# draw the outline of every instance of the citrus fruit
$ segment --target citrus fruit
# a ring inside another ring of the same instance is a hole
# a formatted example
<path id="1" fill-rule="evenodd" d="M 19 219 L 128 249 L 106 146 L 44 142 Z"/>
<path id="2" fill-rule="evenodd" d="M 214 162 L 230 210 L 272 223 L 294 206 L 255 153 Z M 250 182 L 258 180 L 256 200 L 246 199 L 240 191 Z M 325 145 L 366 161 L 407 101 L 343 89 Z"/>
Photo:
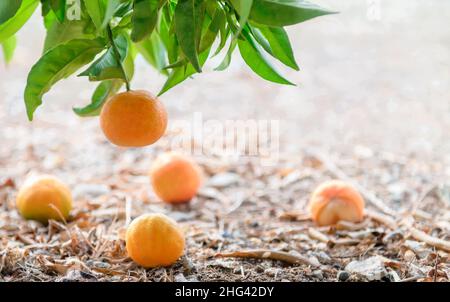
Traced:
<path id="1" fill-rule="evenodd" d="M 324 183 L 317 187 L 313 193 L 310 200 L 309 206 L 312 218 L 318 225 L 330 225 L 335 224 L 340 220 L 352 222 L 357 222 L 363 220 L 364 210 L 364 199 L 356 189 L 350 185 L 342 181 L 336 180 L 332 180 Z"/>
<path id="2" fill-rule="evenodd" d="M 120 93 L 110 98 L 104 105 L 100 114 L 100 126 L 108 140 L 117 146 L 128 147 L 141 147 L 153 144 L 163 136 L 167 127 L 167 113 L 162 103 L 149 92 L 141 90 Z"/>
<path id="3" fill-rule="evenodd" d="M 175 221 L 163 214 L 144 214 L 133 220 L 127 229 L 126 234 L 126 247 L 129 257 L 138 264 L 146 268 L 150 268 L 162 266 L 169 266 L 178 260 L 184 254 L 185 239 L 182 231 Z"/>
<path id="4" fill-rule="evenodd" d="M 202 174 L 201 169 L 190 157 L 174 152 L 169 152 L 161 155 L 156 159 L 151 168 L 150 175 L 151 183 L 156 194 L 160 198 L 165 202 L 170 203 L 182 203 L 190 201 L 197 193 L 202 183 Z"/>
<path id="5" fill-rule="evenodd" d="M 19 191 L 16 200 L 17 209 L 24 218 L 39 221 L 45 223 L 50 219 L 57 220 L 64 220 L 68 218 L 72 205 L 72 199 L 70 189 L 63 183 L 54 176 L 46 175 L 42 175 L 40 176 L 35 176 L 27 179 Z"/>

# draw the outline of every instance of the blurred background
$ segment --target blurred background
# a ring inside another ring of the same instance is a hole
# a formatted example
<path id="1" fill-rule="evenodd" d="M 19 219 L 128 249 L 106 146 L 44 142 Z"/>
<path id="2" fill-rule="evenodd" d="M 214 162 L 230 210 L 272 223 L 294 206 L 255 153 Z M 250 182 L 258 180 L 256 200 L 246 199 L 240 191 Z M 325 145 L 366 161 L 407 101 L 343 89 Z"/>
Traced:
<path id="1" fill-rule="evenodd" d="M 186 81 L 161 97 L 168 109 L 170 118 L 191 120 L 194 112 L 201 112 L 204 119 L 260 119 L 280 121 L 280 149 L 283 154 L 295 154 L 308 147 L 351 154 L 355 152 L 381 152 L 417 158 L 437 167 L 430 169 L 438 175 L 450 176 L 450 89 L 450 33 L 448 25 L 450 18 L 450 1 L 434 0 L 340 0 L 313 0 L 323 6 L 340 12 L 339 14 L 322 17 L 288 28 L 301 71 L 296 73 L 280 67 L 288 79 L 296 83 L 296 87 L 276 85 L 259 78 L 245 65 L 237 52 L 229 69 L 223 73 L 211 71 L 221 58 L 213 60 L 204 73 Z M 110 166 L 113 152 L 119 152 L 123 161 L 127 162 L 127 151 L 113 148 L 105 142 L 96 118 L 78 118 L 70 108 L 87 104 L 95 85 L 82 78 L 72 77 L 57 84 L 44 98 L 44 103 L 37 111 L 33 123 L 27 121 L 22 97 L 28 71 L 40 55 L 44 39 L 44 29 L 38 10 L 32 19 L 18 34 L 18 46 L 12 63 L 8 66 L 0 63 L 0 163 L 10 176 L 23 173 L 27 169 L 25 153 L 32 149 L 33 155 L 38 157 L 45 168 L 50 170 L 62 160 L 66 162 L 66 167 L 75 166 L 79 172 Z M 139 57 L 136 63 L 136 72 L 132 85 L 136 89 L 146 89 L 157 94 L 166 79 L 150 67 Z M 97 141 L 106 143 L 100 146 Z"/>

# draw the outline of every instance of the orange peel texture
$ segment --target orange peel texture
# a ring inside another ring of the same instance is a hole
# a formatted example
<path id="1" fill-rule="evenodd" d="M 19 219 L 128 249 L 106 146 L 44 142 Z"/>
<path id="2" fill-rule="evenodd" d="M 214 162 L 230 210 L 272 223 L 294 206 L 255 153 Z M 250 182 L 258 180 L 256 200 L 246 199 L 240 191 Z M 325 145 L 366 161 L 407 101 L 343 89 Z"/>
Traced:
<path id="1" fill-rule="evenodd" d="M 360 193 L 352 186 L 342 181 L 336 180 L 327 181 L 316 188 L 312 195 L 309 203 L 309 207 L 312 219 L 320 226 L 336 224 L 340 220 L 352 222 L 358 222 L 362 220 L 364 215 L 364 200 Z"/>
<path id="2" fill-rule="evenodd" d="M 162 267 L 169 266 L 177 261 L 184 254 L 185 239 L 182 231 L 175 221 L 168 217 L 162 214 L 144 214 L 133 220 L 127 229 L 126 234 L 126 247 L 128 254 L 134 262 L 146 268 Z"/>
<path id="3" fill-rule="evenodd" d="M 190 201 L 197 193 L 202 183 L 202 172 L 200 167 L 189 157 L 173 152 L 169 152 L 161 155 L 154 162 L 150 170 L 150 178 L 155 194 L 165 202 L 170 203 L 182 203 Z"/>
<path id="4" fill-rule="evenodd" d="M 62 221 L 68 218 L 72 205 L 72 199 L 70 189 L 63 183 L 55 177 L 48 175 L 30 177 L 19 190 L 16 200 L 16 205 L 19 212 L 25 219 L 29 219 L 39 221 L 46 224 L 50 219 Z"/>
<path id="5" fill-rule="evenodd" d="M 167 127 L 167 113 L 163 104 L 149 92 L 141 90 L 120 93 L 110 98 L 104 105 L 100 114 L 100 126 L 108 140 L 117 146 L 128 147 L 141 147 L 153 144 L 163 136 Z"/>

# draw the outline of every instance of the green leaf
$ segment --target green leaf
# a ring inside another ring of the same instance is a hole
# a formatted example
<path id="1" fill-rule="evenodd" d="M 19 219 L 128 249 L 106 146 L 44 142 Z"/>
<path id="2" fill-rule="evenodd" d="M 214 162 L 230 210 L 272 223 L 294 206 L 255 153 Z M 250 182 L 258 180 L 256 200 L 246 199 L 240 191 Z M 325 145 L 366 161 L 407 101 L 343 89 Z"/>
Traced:
<path id="1" fill-rule="evenodd" d="M 256 43 L 253 39 L 248 31 L 245 30 L 242 32 L 246 39 L 247 40 L 238 40 L 238 44 L 241 55 L 244 60 L 249 67 L 256 73 L 264 79 L 273 82 L 281 84 L 294 85 L 279 74 L 264 57 Z"/>
<path id="2" fill-rule="evenodd" d="M 137 51 L 135 46 L 131 42 L 131 40 L 127 38 L 128 46 L 128 51 L 123 63 L 126 76 L 129 81 L 131 81 L 134 75 L 135 68 L 134 63 L 135 58 L 137 54 Z M 123 78 L 122 76 L 122 80 L 124 80 Z"/>
<path id="3" fill-rule="evenodd" d="M 121 6 L 121 0 L 83 0 L 86 7 L 87 12 L 99 32 L 103 30 L 113 17 L 115 13 Z"/>
<path id="4" fill-rule="evenodd" d="M 239 26 L 238 30 L 233 38 L 234 39 L 236 39 L 240 34 L 242 30 L 245 26 L 248 20 L 253 4 L 253 0 L 231 0 L 231 2 L 236 10 L 238 11 L 239 15 Z"/>
<path id="5" fill-rule="evenodd" d="M 90 21 L 85 19 L 80 20 L 64 20 L 62 23 L 58 22 L 53 22 L 48 29 L 44 45 L 44 53 L 53 48 L 59 45 L 75 39 L 92 39 L 95 35 L 86 31 Z"/>
<path id="6" fill-rule="evenodd" d="M 168 65 L 163 68 L 164 70 L 173 69 L 181 66 L 185 66 L 190 62 L 184 57 L 182 58 L 176 62 Z"/>
<path id="7" fill-rule="evenodd" d="M 103 27 L 103 22 L 105 9 L 105 5 L 103 0 L 84 0 L 84 5 L 85 3 L 86 10 L 92 21 L 98 30 L 101 30 Z"/>
<path id="8" fill-rule="evenodd" d="M 130 13 L 125 15 L 122 17 L 121 17 L 120 21 L 115 28 L 120 29 L 125 29 L 123 28 L 130 29 L 132 26 L 132 13 L 130 10 Z"/>
<path id="9" fill-rule="evenodd" d="M 4 41 L 16 33 L 26 22 L 31 16 L 39 3 L 37 0 L 23 0 L 22 4 L 19 9 L 14 16 L 8 19 L 7 21 L 0 25 L 0 43 Z M 3 1 L 5 0 L 0 0 Z"/>
<path id="10" fill-rule="evenodd" d="M 238 40 L 236 39 L 232 39 L 228 50 L 224 58 L 219 66 L 214 69 L 214 70 L 218 71 L 222 71 L 228 68 L 231 62 L 233 52 L 237 45 Z"/>
<path id="11" fill-rule="evenodd" d="M 226 20 L 226 18 L 221 25 L 219 29 L 220 35 L 220 41 L 219 45 L 213 55 L 214 56 L 220 53 L 225 46 L 228 39 L 228 37 L 230 33 L 230 29 L 227 25 Z M 218 9 L 222 10 L 222 12 L 225 16 L 225 12 L 221 6 L 220 5 Z"/>
<path id="12" fill-rule="evenodd" d="M 284 29 L 279 27 L 269 27 L 261 25 L 256 28 L 253 27 L 251 30 L 257 42 L 270 54 L 281 62 L 287 66 L 292 68 L 298 71 L 299 69 L 298 65 L 296 62 L 288 35 Z"/>
<path id="13" fill-rule="evenodd" d="M 150 64 L 163 74 L 168 75 L 168 71 L 163 69 L 168 65 L 167 52 L 163 43 L 159 35 L 155 32 L 153 32 L 150 37 L 136 44 L 138 50 L 145 59 Z"/>
<path id="14" fill-rule="evenodd" d="M 250 20 L 262 24 L 272 26 L 278 26 L 278 27 L 296 24 L 319 16 L 336 13 L 320 7 L 305 0 L 254 0 L 253 6 L 250 15 Z"/>
<path id="15" fill-rule="evenodd" d="M 106 53 L 93 63 L 84 71 L 77 76 L 88 76 L 90 81 L 100 81 L 110 79 L 121 79 L 125 80 L 121 67 L 115 56 L 113 47 L 110 47 L 106 52 Z M 119 34 L 114 40 L 118 50 L 120 57 L 122 64 L 127 56 L 128 50 L 128 44 L 127 37 L 123 34 Z"/>
<path id="16" fill-rule="evenodd" d="M 167 56 L 169 63 L 173 63 L 177 61 L 179 52 L 178 43 L 176 37 L 170 32 L 171 28 L 170 9 L 171 9 L 169 5 L 166 5 L 163 9 L 164 14 L 161 15 L 160 24 L 159 23 L 158 33 L 167 51 Z"/>
<path id="17" fill-rule="evenodd" d="M 182 66 L 175 69 L 171 72 L 163 87 L 159 93 L 158 96 L 159 96 L 166 92 L 172 88 L 185 80 L 189 77 L 196 73 L 196 69 L 191 65 L 193 64 L 187 64 L 187 66 Z M 207 59 L 209 55 L 210 49 L 209 49 L 200 54 L 199 59 L 199 63 L 203 65 Z"/>
<path id="18" fill-rule="evenodd" d="M 3 51 L 4 57 L 4 59 L 7 64 L 12 60 L 13 56 L 16 46 L 17 43 L 16 38 L 15 36 L 12 36 L 6 40 L 2 43 L 1 43 Z"/>
<path id="19" fill-rule="evenodd" d="M 254 0 L 230 0 L 233 6 L 239 14 L 240 15 L 240 19 L 239 20 L 242 26 L 244 26 L 247 21 L 250 14 L 253 3 Z"/>
<path id="20" fill-rule="evenodd" d="M 44 25 L 47 31 L 53 26 L 53 24 L 58 22 L 57 18 L 53 11 L 50 10 L 47 14 L 45 14 L 43 18 L 44 18 Z"/>
<path id="21" fill-rule="evenodd" d="M 159 0 L 134 0 L 134 7 L 132 20 L 133 28 L 131 33 L 131 37 L 134 42 L 138 42 L 144 39 L 150 35 L 153 31 L 156 25 L 158 18 Z"/>
<path id="22" fill-rule="evenodd" d="M 51 8 L 55 14 L 59 22 L 63 22 L 65 20 L 66 6 L 66 1 L 64 0 L 50 0 L 50 4 Z"/>
<path id="23" fill-rule="evenodd" d="M 120 6 L 121 5 L 120 0 L 106 0 L 106 5 L 105 12 L 103 18 L 102 29 L 106 27 L 106 25 L 110 22 L 116 11 Z"/>
<path id="24" fill-rule="evenodd" d="M 80 108 L 73 108 L 73 111 L 78 115 L 82 117 L 97 116 L 100 112 L 103 105 L 107 100 L 118 92 L 123 85 L 123 81 L 119 80 L 107 80 L 101 82 L 97 87 L 92 96 L 90 104 L 84 107 Z"/>
<path id="25" fill-rule="evenodd" d="M 51 0 L 41 0 L 41 14 L 44 18 L 46 16 L 51 12 L 53 12 L 51 6 L 50 1 L 53 1 Z M 56 16 L 54 16 L 55 18 L 56 21 Z"/>
<path id="26" fill-rule="evenodd" d="M 200 52 L 202 52 L 210 47 L 214 42 L 216 38 L 221 27 L 225 26 L 226 19 L 225 15 L 223 11 L 219 9 L 216 9 L 212 20 L 203 36 L 201 40 L 199 50 L 200 48 Z"/>
<path id="27" fill-rule="evenodd" d="M 133 8 L 133 4 L 132 0 L 121 0 L 122 3 L 119 6 L 116 10 L 114 17 L 118 17 L 121 18 L 127 15 L 129 15 L 131 16 L 133 12 L 132 10 Z"/>
<path id="28" fill-rule="evenodd" d="M 175 26 L 175 31 L 178 42 L 184 54 L 189 60 L 197 72 L 201 72 L 201 68 L 198 56 L 198 36 L 197 36 L 199 23 L 199 15 L 200 1 L 196 0 L 179 0 L 176 7 L 174 16 Z"/>
<path id="29" fill-rule="evenodd" d="M 22 3 L 22 0 L 4 0 L 0 1 L 0 24 L 2 24 L 14 16 L 19 9 Z"/>
<path id="30" fill-rule="evenodd" d="M 49 91 L 54 84 L 60 80 L 67 77 L 75 72 L 81 67 L 93 60 L 97 54 L 103 50 L 105 46 L 104 39 L 89 40 L 84 39 L 80 40 L 72 40 L 65 44 L 62 44 L 50 50 L 42 56 L 32 68 L 28 76 L 27 83 L 25 90 L 24 97 L 28 117 L 31 122 L 33 115 L 38 106 L 42 105 L 42 98 L 45 93 Z"/>

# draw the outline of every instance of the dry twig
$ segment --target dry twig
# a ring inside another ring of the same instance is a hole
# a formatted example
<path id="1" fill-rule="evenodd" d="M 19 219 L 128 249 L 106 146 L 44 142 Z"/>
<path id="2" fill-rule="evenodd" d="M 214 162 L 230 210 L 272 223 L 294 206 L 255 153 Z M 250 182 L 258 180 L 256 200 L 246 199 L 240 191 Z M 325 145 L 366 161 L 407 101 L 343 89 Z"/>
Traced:
<path id="1" fill-rule="evenodd" d="M 321 242 L 327 243 L 330 241 L 329 237 L 324 234 L 321 232 L 313 228 L 309 228 L 308 231 L 308 235 L 313 239 L 317 240 Z"/>
<path id="2" fill-rule="evenodd" d="M 354 223 L 346 221 L 338 221 L 336 225 L 336 229 L 340 230 L 355 231 L 366 229 L 368 225 L 368 220 L 364 220 L 363 222 L 359 223 Z"/>
<path id="3" fill-rule="evenodd" d="M 394 230 L 398 227 L 396 222 L 392 217 L 385 215 L 384 214 L 369 210 L 366 210 L 366 215 L 372 219 L 388 227 L 393 230 Z"/>
<path id="4" fill-rule="evenodd" d="M 412 237 L 427 244 L 436 248 L 439 249 L 443 250 L 447 252 L 450 252 L 450 242 L 442 239 L 431 236 L 411 226 L 410 230 Z"/>
<path id="5" fill-rule="evenodd" d="M 317 263 L 315 263 L 309 259 L 300 255 L 295 255 L 285 252 L 266 250 L 252 250 L 248 251 L 239 251 L 227 253 L 217 253 L 214 257 L 223 257 L 227 258 L 231 257 L 242 258 L 268 259 L 282 261 L 291 264 L 304 264 L 312 266 L 317 268 Z"/>

